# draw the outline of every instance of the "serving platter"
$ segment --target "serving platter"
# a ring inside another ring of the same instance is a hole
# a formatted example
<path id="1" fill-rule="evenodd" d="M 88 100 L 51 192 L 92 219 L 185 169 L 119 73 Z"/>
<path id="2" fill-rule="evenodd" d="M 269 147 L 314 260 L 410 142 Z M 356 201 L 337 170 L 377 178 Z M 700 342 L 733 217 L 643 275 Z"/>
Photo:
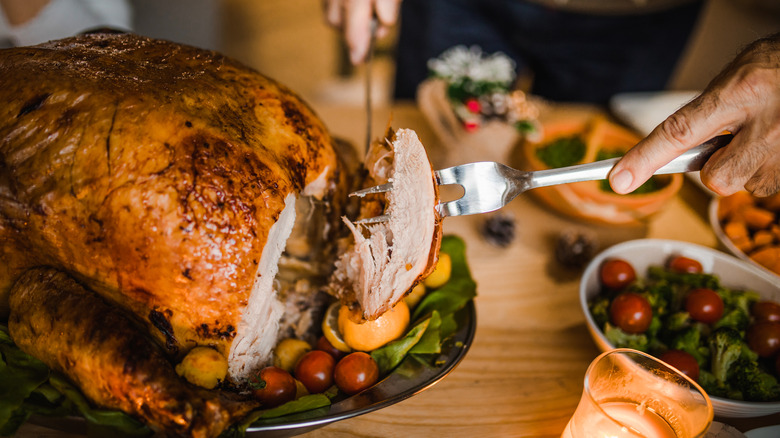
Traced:
<path id="1" fill-rule="evenodd" d="M 456 313 L 458 328 L 454 335 L 443 344 L 441 354 L 431 362 L 435 365 L 423 363 L 409 355 L 389 374 L 382 380 L 367 390 L 349 397 L 344 396 L 335 398 L 329 406 L 279 417 L 258 420 L 246 429 L 246 438 L 289 437 L 305 433 L 335 422 L 369 413 L 403 401 L 431 387 L 452 372 L 465 356 L 473 342 L 476 329 L 476 309 L 474 301 L 470 300 L 465 307 Z M 85 419 L 81 417 L 49 417 L 34 415 L 27 421 L 33 424 L 68 433 L 82 435 L 94 435 Z"/>

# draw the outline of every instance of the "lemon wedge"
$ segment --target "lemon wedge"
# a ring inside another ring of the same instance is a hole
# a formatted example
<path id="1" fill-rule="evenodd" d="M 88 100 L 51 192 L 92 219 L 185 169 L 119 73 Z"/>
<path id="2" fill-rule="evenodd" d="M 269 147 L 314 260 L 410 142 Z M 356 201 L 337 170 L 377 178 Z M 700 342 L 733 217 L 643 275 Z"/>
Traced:
<path id="1" fill-rule="evenodd" d="M 343 352 L 351 352 L 351 349 L 344 340 L 342 335 L 338 328 L 339 310 L 342 305 L 338 302 L 333 302 L 328 308 L 322 322 L 322 328 L 323 334 L 333 347 Z"/>

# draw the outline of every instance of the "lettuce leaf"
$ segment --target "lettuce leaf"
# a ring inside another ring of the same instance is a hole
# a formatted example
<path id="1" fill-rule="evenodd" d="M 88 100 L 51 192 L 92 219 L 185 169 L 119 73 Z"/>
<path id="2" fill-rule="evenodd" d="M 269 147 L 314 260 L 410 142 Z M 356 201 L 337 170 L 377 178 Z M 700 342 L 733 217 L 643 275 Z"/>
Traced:
<path id="1" fill-rule="evenodd" d="M 405 358 L 407 354 L 420 340 L 423 336 L 431 321 L 430 317 L 417 324 L 403 337 L 387 344 L 371 352 L 371 356 L 377 363 L 380 375 L 385 375 L 391 371 Z"/>
<path id="2" fill-rule="evenodd" d="M 44 363 L 21 351 L 13 342 L 6 326 L 0 324 L 0 395 L 0 432 L 4 435 L 12 435 L 20 425 L 24 423 L 31 413 L 23 407 L 24 402 L 36 389 L 47 381 L 49 377 L 49 369 Z"/>
<path id="3" fill-rule="evenodd" d="M 476 284 L 472 277 L 466 260 L 465 245 L 464 241 L 456 236 L 448 235 L 443 238 L 440 251 L 449 254 L 452 264 L 452 271 L 449 281 L 441 287 L 428 293 L 414 310 L 411 321 L 415 321 L 422 316 L 430 313 L 435 309 L 442 317 L 451 314 L 463 307 L 476 296 Z"/>
<path id="4" fill-rule="evenodd" d="M 415 309 L 412 316 L 413 326 L 405 336 L 373 351 L 371 355 L 379 366 L 381 376 L 390 372 L 409 355 L 427 364 L 430 357 L 440 354 L 442 345 L 458 328 L 458 323 L 455 317 L 456 312 L 461 309 L 476 296 L 476 284 L 471 276 L 466 259 L 465 242 L 457 236 L 447 235 L 442 239 L 441 252 L 449 254 L 452 264 L 452 272 L 449 281 L 441 287 L 426 294 Z"/>
<path id="5" fill-rule="evenodd" d="M 71 384 L 62 377 L 53 373 L 49 379 L 49 383 L 69 401 L 73 404 L 79 413 L 86 418 L 88 422 L 95 426 L 101 426 L 107 428 L 111 431 L 113 436 L 146 436 L 150 435 L 152 431 L 142 423 L 121 411 L 93 409 L 78 388 Z"/>

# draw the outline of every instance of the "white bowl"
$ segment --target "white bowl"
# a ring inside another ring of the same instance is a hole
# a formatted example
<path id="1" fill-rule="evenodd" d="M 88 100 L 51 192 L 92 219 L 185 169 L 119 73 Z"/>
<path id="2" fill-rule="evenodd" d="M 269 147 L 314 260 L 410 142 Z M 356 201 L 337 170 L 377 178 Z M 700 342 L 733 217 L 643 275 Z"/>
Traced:
<path id="1" fill-rule="evenodd" d="M 748 255 L 734 245 L 734 243 L 727 236 L 724 231 L 718 218 L 719 197 L 714 197 L 710 202 L 708 211 L 709 221 L 712 228 L 720 244 L 729 252 L 739 258 L 746 261 L 769 274 L 777 277 L 776 281 L 780 281 L 780 275 L 765 267 L 751 259 Z"/>
<path id="2" fill-rule="evenodd" d="M 640 239 L 617 244 L 603 251 L 592 260 L 584 271 L 580 285 L 580 301 L 590 333 L 598 347 L 603 351 L 614 349 L 594 320 L 589 310 L 588 301 L 600 293 L 599 268 L 607 258 L 621 258 L 632 264 L 638 276 L 645 276 L 649 265 L 663 265 L 671 255 L 680 255 L 697 260 L 701 263 L 705 272 L 716 274 L 725 287 L 736 289 L 750 289 L 760 294 L 763 299 L 780 301 L 780 282 L 777 277 L 751 264 L 730 255 L 707 247 L 680 241 L 657 239 Z M 780 402 L 748 402 L 732 400 L 719 397 L 711 397 L 715 415 L 725 417 L 757 417 L 780 412 Z"/>

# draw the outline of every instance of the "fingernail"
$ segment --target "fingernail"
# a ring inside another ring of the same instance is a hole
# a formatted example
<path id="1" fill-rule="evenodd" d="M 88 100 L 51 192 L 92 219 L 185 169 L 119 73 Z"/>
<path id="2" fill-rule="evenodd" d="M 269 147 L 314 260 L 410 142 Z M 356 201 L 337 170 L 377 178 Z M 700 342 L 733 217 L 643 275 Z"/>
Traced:
<path id="1" fill-rule="evenodd" d="M 627 193 L 633 181 L 633 176 L 630 171 L 626 170 L 620 170 L 612 177 L 610 182 L 612 187 L 615 192 L 623 194 Z"/>
<path id="2" fill-rule="evenodd" d="M 349 54 L 350 56 L 350 60 L 353 65 L 357 65 L 364 61 L 367 53 L 368 47 L 360 42 L 353 47 L 352 47 Z"/>
<path id="3" fill-rule="evenodd" d="M 350 51 L 350 61 L 353 65 L 357 65 L 361 63 L 362 62 L 364 57 L 362 51 L 357 50 L 354 50 Z"/>

